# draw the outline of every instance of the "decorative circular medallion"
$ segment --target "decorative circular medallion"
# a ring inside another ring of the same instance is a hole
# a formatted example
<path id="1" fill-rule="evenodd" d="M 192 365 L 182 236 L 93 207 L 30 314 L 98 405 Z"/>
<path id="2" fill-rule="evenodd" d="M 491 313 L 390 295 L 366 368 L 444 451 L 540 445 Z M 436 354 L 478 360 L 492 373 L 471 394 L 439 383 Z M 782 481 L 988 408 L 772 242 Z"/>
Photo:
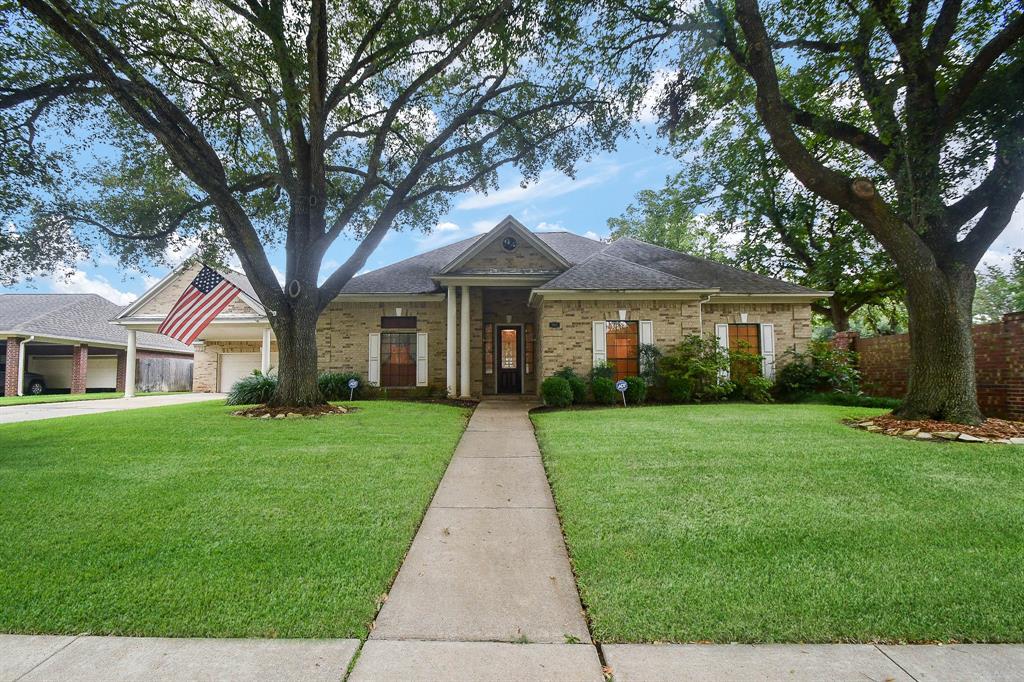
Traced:
<path id="1" fill-rule="evenodd" d="M 515 237 L 511 236 L 508 236 L 503 239 L 502 243 L 502 247 L 507 251 L 513 251 L 518 247 L 518 243 Z"/>

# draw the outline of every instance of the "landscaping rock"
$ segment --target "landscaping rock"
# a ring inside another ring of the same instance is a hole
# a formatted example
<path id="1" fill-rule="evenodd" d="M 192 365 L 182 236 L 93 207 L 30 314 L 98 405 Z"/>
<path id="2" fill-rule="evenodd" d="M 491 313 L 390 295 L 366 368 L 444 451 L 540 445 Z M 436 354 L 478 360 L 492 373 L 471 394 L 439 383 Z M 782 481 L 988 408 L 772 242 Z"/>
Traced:
<path id="1" fill-rule="evenodd" d="M 874 425 L 874 422 L 870 421 L 865 421 L 857 424 L 858 427 L 865 428 Z"/>
<path id="2" fill-rule="evenodd" d="M 925 440 L 929 440 L 933 439 L 933 435 L 928 432 L 918 432 L 915 436 L 916 439 Z"/>
<path id="3" fill-rule="evenodd" d="M 263 419 L 270 419 L 272 415 L 268 414 L 264 414 L 260 417 L 258 418 Z"/>
<path id="4" fill-rule="evenodd" d="M 880 432 L 884 429 L 876 425 L 872 424 L 868 426 L 867 425 L 866 430 L 872 432 Z"/>
<path id="5" fill-rule="evenodd" d="M 915 437 L 922 432 L 920 428 L 907 429 L 901 434 L 905 437 Z M 930 433 L 929 436 L 930 438 Z"/>
<path id="6" fill-rule="evenodd" d="M 273 417 L 276 419 L 285 419 L 286 417 L 287 416 L 283 413 L 280 413 L 276 415 Z"/>
<path id="7" fill-rule="evenodd" d="M 1001 439 L 994 439 L 990 440 L 991 443 L 1002 444 L 1011 444 L 1011 440 L 1009 439 L 1005 439 L 999 438 Z"/>
<path id="8" fill-rule="evenodd" d="M 948 440 L 956 440 L 959 436 L 961 432 L 951 431 L 936 431 L 932 434 L 937 437 Z"/>
<path id="9" fill-rule="evenodd" d="M 1024 437 L 1013 437 L 1009 439 L 1009 440 L 1011 444 L 1020 445 L 1024 445 Z"/>
<path id="10" fill-rule="evenodd" d="M 979 443 L 988 442 L 989 438 L 975 436 L 965 433 L 961 433 L 958 438 L 959 441 L 966 442 L 974 442 Z"/>
<path id="11" fill-rule="evenodd" d="M 299 418 L 304 416 L 300 414 L 295 412 L 290 412 L 286 414 L 287 418 Z"/>

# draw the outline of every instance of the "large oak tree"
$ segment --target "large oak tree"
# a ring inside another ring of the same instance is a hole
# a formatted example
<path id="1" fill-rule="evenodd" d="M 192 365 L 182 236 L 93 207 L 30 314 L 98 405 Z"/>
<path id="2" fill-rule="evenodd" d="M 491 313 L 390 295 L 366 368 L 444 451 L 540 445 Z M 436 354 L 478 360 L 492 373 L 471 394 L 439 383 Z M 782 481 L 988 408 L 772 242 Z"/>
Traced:
<path id="1" fill-rule="evenodd" d="M 57 268 L 98 249 L 113 251 L 129 264 L 153 257 L 184 240 L 210 252 L 233 250 L 269 315 L 279 346 L 279 384 L 272 405 L 303 405 L 321 402 L 316 383 L 316 322 L 322 310 L 360 269 L 391 227 L 428 228 L 456 192 L 493 189 L 502 166 L 515 166 L 531 180 L 548 164 L 571 174 L 574 161 L 596 145 L 609 146 L 626 119 L 613 113 L 617 103 L 597 91 L 573 51 L 580 45 L 574 5 L 520 0 L 355 0 L 21 0 L 0 7 L 0 115 L 7 185 L 0 206 L 17 227 L 0 238 L 5 261 L 22 272 Z M 343 234 L 358 241 L 352 256 L 319 282 L 325 253 Z M 283 287 L 276 276 L 267 251 L 283 244 L 286 256 Z"/>
<path id="2" fill-rule="evenodd" d="M 898 414 L 910 418 L 937 418 L 960 422 L 979 422 L 970 324 L 976 265 L 1008 224 L 1024 190 L 1024 15 L 1018 3 L 909 0 L 784 0 L 760 5 L 758 0 L 709 0 L 697 6 L 662 2 L 614 2 L 609 13 L 609 61 L 618 72 L 624 63 L 647 64 L 649 70 L 669 65 L 676 76 L 669 85 L 666 101 L 670 119 L 703 113 L 702 98 L 725 87 L 755 86 L 755 109 L 779 159 L 813 193 L 853 216 L 882 246 L 895 265 L 907 297 L 912 346 L 909 391 Z M 865 171 L 853 176 L 813 142 L 822 135 L 858 157 Z"/>

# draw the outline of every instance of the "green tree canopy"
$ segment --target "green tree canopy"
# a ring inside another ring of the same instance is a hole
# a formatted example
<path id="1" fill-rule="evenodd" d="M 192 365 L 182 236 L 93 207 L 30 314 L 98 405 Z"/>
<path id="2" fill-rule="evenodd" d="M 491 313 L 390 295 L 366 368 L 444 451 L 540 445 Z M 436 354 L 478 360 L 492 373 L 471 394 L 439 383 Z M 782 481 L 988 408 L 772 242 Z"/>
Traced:
<path id="1" fill-rule="evenodd" d="M 6 188 L 0 201 L 15 230 L 0 237 L 5 272 L 53 269 L 102 248 L 119 255 L 128 264 L 159 257 L 169 245 L 192 244 L 211 256 L 232 249 L 267 309 L 281 350 L 278 404 L 317 403 L 315 326 L 318 315 L 367 260 L 391 227 L 427 229 L 458 191 L 494 189 L 499 168 L 512 165 L 533 180 L 547 164 L 571 174 L 576 159 L 598 146 L 608 147 L 628 120 L 617 112 L 629 103 L 599 90 L 578 55 L 580 6 L 527 0 L 298 2 L 290 0 L 21 0 L 0 6 L 0 108 Z M 318 285 L 324 253 L 343 234 L 359 241 L 354 253 Z M 277 244 L 286 248 L 285 287 L 279 284 L 266 252 Z"/>

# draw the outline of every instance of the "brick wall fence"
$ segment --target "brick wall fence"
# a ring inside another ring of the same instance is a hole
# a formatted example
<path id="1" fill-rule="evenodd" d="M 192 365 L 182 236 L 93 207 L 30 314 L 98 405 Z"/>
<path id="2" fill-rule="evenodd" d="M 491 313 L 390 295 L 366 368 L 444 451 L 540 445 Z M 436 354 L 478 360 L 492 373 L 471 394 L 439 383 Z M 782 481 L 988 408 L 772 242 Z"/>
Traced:
<path id="1" fill-rule="evenodd" d="M 1006 314 L 1000 322 L 973 326 L 976 361 L 976 376 L 979 404 L 985 416 L 1024 420 L 1024 311 Z M 906 393 L 909 371 L 909 334 L 862 338 L 855 332 L 840 332 L 832 343 L 837 347 L 849 349 L 858 352 L 864 392 L 871 395 L 901 398 Z"/>

